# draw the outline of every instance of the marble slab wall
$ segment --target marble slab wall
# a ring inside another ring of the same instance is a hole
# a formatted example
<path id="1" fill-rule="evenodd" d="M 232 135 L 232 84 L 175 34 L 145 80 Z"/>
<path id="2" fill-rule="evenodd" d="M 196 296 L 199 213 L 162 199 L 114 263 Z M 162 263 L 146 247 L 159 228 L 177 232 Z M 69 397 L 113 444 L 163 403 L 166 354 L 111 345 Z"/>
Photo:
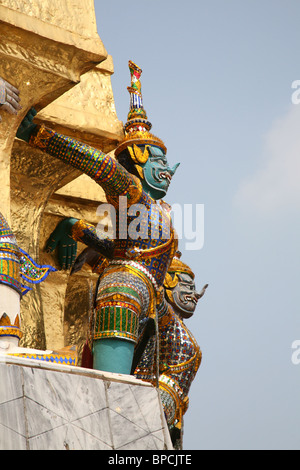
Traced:
<path id="1" fill-rule="evenodd" d="M 164 450 L 172 448 L 158 393 L 155 388 L 130 376 L 101 372 L 75 367 L 40 363 L 36 361 L 16 358 L 0 355 L 0 450 Z"/>

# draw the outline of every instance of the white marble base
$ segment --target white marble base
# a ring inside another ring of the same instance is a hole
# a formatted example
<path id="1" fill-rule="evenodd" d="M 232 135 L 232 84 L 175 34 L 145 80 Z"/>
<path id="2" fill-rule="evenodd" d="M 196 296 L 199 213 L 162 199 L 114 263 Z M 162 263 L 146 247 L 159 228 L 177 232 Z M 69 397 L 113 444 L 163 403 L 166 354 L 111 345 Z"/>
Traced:
<path id="1" fill-rule="evenodd" d="M 0 450 L 156 450 L 173 450 L 162 409 L 159 394 L 155 388 L 130 376 L 96 371 L 70 366 L 63 366 L 26 359 L 0 355 Z"/>

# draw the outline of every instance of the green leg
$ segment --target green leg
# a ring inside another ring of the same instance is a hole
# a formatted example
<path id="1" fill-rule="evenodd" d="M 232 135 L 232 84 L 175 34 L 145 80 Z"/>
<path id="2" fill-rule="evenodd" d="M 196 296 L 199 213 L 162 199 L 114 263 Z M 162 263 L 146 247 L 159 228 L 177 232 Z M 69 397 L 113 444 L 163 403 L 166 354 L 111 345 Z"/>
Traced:
<path id="1" fill-rule="evenodd" d="M 135 345 L 133 342 L 126 340 L 116 338 L 112 339 L 105 339 L 95 340 L 93 346 L 93 368 L 96 370 L 125 374 L 130 374 L 134 352 Z"/>

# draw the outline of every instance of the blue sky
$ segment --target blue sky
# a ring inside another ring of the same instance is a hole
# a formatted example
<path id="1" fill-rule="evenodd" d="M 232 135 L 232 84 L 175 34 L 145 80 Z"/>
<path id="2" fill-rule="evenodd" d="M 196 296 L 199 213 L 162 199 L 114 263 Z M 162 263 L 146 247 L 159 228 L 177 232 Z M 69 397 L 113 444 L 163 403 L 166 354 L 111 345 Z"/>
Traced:
<path id="1" fill-rule="evenodd" d="M 299 301 L 300 169 L 300 105 L 292 104 L 292 82 L 300 80 L 299 57 L 300 32 L 299 28 L 300 4 L 298 0 L 205 0 L 147 0 L 131 3 L 118 0 L 107 2 L 95 0 L 98 32 L 108 52 L 113 58 L 115 68 L 112 83 L 118 117 L 125 122 L 130 105 L 127 87 L 130 83 L 128 60 L 132 60 L 142 68 L 142 89 L 145 109 L 153 126 L 152 131 L 166 142 L 170 164 L 181 163 L 165 200 L 172 204 L 205 204 L 205 243 L 200 251 L 186 251 L 183 239 L 180 247 L 185 261 L 194 269 L 198 286 L 209 284 L 205 297 L 200 300 L 194 317 L 186 322 L 202 349 L 203 361 L 190 392 L 190 407 L 185 418 L 184 449 L 300 449 L 300 366 L 291 362 L 293 340 L 300 339 Z"/>

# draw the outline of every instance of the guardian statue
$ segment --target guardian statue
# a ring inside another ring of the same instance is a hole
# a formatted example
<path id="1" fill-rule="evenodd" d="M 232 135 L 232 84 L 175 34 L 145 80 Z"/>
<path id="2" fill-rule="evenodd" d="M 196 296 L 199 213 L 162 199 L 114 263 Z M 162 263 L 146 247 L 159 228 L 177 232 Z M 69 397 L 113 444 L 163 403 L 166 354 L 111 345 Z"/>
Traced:
<path id="1" fill-rule="evenodd" d="M 38 148 L 87 174 L 104 189 L 108 203 L 116 210 L 115 239 L 109 262 L 102 275 L 98 290 L 93 337 L 93 368 L 100 370 L 123 373 L 130 373 L 141 320 L 146 317 L 155 318 L 158 294 L 163 285 L 168 268 L 177 249 L 177 239 L 172 225 L 168 207 L 162 200 L 165 196 L 178 165 L 170 167 L 166 155 L 167 150 L 162 140 L 150 133 L 152 125 L 148 120 L 143 104 L 140 79 L 142 71 L 137 65 L 130 61 L 131 85 L 128 89 L 130 96 L 130 109 L 124 129 L 125 136 L 116 149 L 114 158 L 96 149 L 33 122 L 35 112 L 31 110 L 21 124 L 17 136 L 26 141 L 33 147 Z M 81 220 L 68 219 L 63 221 L 50 238 L 48 247 L 50 250 L 57 245 L 64 245 L 65 236 L 81 242 L 96 249 L 101 253 L 103 246 L 109 251 L 110 241 L 103 236 L 100 244 L 94 227 Z M 68 255 L 62 250 L 62 265 L 66 266 Z"/>

